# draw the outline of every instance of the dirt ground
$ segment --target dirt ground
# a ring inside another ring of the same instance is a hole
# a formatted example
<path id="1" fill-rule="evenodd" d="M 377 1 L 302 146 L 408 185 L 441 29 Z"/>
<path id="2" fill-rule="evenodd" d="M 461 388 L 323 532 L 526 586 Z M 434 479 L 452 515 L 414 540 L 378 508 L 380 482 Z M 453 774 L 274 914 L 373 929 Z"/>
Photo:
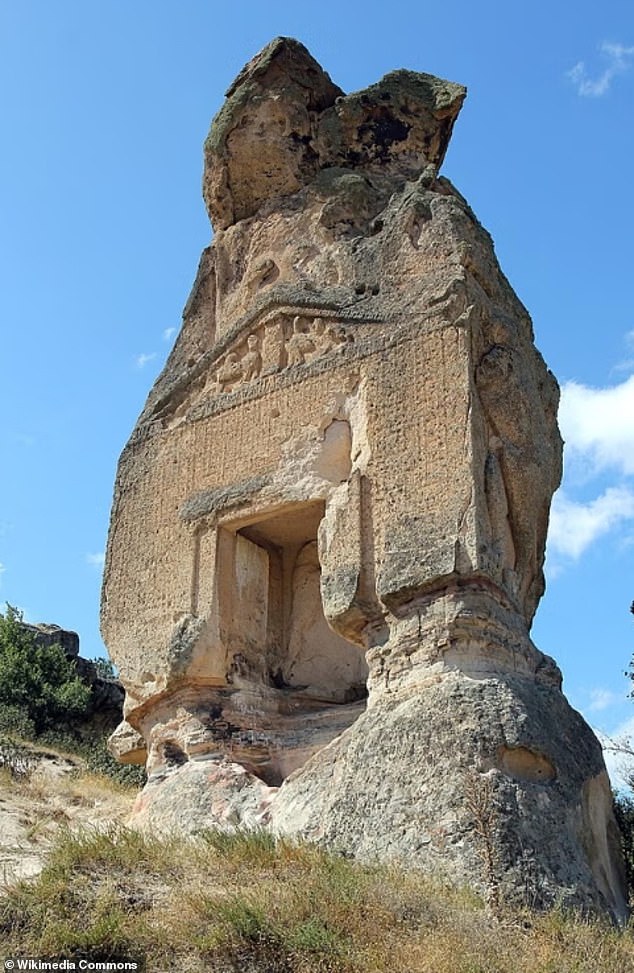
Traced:
<path id="1" fill-rule="evenodd" d="M 42 868 L 52 841 L 60 828 L 69 827 L 101 828 L 113 823 L 125 822 L 130 813 L 136 794 L 135 790 L 124 788 L 107 778 L 85 773 L 81 759 L 62 755 L 50 750 L 32 750 L 29 760 L 30 772 L 16 777 L 5 767 L 0 767 L 0 884 L 36 875 Z"/>

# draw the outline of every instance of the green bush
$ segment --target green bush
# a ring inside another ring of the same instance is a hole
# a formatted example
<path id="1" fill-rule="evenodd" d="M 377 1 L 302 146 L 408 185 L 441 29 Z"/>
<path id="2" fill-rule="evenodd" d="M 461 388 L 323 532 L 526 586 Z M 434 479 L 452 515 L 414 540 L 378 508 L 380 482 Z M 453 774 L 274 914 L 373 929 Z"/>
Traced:
<path id="1" fill-rule="evenodd" d="M 99 657 L 93 660 L 92 660 L 97 676 L 104 678 L 108 678 L 112 679 L 116 678 L 115 668 L 111 660 L 105 657 Z"/>
<path id="2" fill-rule="evenodd" d="M 144 766 L 119 764 L 107 749 L 107 735 L 97 730 L 86 728 L 80 733 L 69 726 L 58 725 L 47 729 L 37 736 L 38 742 L 59 750 L 80 756 L 85 762 L 87 771 L 107 776 L 121 784 L 142 787 L 147 779 Z"/>
<path id="3" fill-rule="evenodd" d="M 8 604 L 6 614 L 0 614 L 0 733 L 12 740 L 33 740 L 80 756 L 85 760 L 88 770 L 109 776 L 120 783 L 141 786 L 145 781 L 144 767 L 119 765 L 107 750 L 107 735 L 81 720 L 89 716 L 92 694 L 91 688 L 83 682 L 77 673 L 74 660 L 70 659 L 59 645 L 47 646 L 36 645 L 34 633 L 24 626 L 22 613 Z M 113 668 L 108 659 L 97 660 L 98 673 L 105 677 L 113 676 Z"/>
<path id="4" fill-rule="evenodd" d="M 125 764 L 121 764 L 112 756 L 107 748 L 107 740 L 105 736 L 96 737 L 87 746 L 85 754 L 88 769 L 95 773 L 103 774 L 122 784 L 139 787 L 143 786 L 148 778 L 144 766 Z"/>
<path id="5" fill-rule="evenodd" d="M 33 740 L 36 734 L 35 729 L 35 724 L 23 707 L 12 705 L 2 705 L 0 708 L 0 734 L 5 734 L 11 738 L 25 740 Z"/>
<path id="6" fill-rule="evenodd" d="M 0 613 L 0 707 L 22 711 L 33 724 L 36 734 L 59 721 L 79 717 L 87 711 L 91 697 L 91 690 L 81 680 L 77 674 L 74 661 L 69 659 L 60 645 L 44 646 L 36 644 L 34 634 L 24 626 L 22 613 L 8 604 L 5 616 Z"/>

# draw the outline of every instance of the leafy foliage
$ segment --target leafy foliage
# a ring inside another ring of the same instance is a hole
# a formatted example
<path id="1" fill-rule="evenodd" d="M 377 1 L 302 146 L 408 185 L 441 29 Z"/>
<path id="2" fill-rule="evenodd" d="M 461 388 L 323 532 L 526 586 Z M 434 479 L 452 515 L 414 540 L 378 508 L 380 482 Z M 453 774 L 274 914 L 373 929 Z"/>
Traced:
<path id="1" fill-rule="evenodd" d="M 116 761 L 107 748 L 106 736 L 97 736 L 88 744 L 83 753 L 86 759 L 87 769 L 95 773 L 103 774 L 122 784 L 139 787 L 143 786 L 148 778 L 144 766 L 126 764 L 122 764 Z"/>
<path id="2" fill-rule="evenodd" d="M 12 708 L 14 713 L 21 712 L 32 722 L 35 732 L 39 733 L 60 720 L 81 716 L 87 710 L 91 696 L 90 688 L 83 683 L 76 672 L 74 663 L 59 645 L 46 646 L 37 644 L 33 633 L 23 625 L 23 614 L 8 604 L 5 616 L 0 613 L 0 706 Z"/>
<path id="3" fill-rule="evenodd" d="M 93 663 L 97 676 L 108 679 L 112 679 L 116 678 L 116 674 L 114 666 L 111 660 L 105 657 L 99 657 L 93 660 Z"/>
<path id="4" fill-rule="evenodd" d="M 142 787 L 146 781 L 145 767 L 135 765 L 124 765 L 117 762 L 107 748 L 107 735 L 97 729 L 85 728 L 80 732 L 70 726 L 58 725 L 48 728 L 36 737 L 38 742 L 68 753 L 75 754 L 82 758 L 88 771 L 107 776 L 121 784 Z"/>
<path id="5" fill-rule="evenodd" d="M 33 740 L 36 734 L 34 723 L 24 708 L 12 705 L 2 705 L 0 708 L 0 734 L 7 735 L 13 739 L 22 740 Z"/>
<path id="6" fill-rule="evenodd" d="M 146 781 L 143 767 L 119 765 L 106 748 L 106 733 L 92 727 L 88 721 L 92 696 L 91 688 L 82 681 L 76 670 L 74 660 L 68 658 L 61 645 L 43 646 L 36 643 L 35 636 L 23 623 L 23 613 L 8 604 L 6 614 L 0 614 L 0 732 L 15 746 L 18 740 L 33 740 L 82 756 L 89 771 L 109 776 L 120 783 L 141 786 Z M 112 664 L 105 658 L 97 661 L 98 675 L 108 678 L 115 676 Z"/>

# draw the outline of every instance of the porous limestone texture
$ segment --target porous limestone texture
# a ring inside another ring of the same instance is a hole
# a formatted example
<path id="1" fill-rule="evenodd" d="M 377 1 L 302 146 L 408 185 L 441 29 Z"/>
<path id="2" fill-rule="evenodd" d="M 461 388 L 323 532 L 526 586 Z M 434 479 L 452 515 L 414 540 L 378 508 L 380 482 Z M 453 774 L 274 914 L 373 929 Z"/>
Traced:
<path id="1" fill-rule="evenodd" d="M 178 339 L 119 462 L 103 587 L 102 630 L 126 689 L 125 721 L 112 742 L 119 758 L 147 762 L 149 781 L 136 806 L 136 822 L 163 829 L 261 825 L 280 833 L 315 839 L 362 858 L 396 859 L 540 908 L 559 900 L 623 917 L 625 909 L 618 837 L 600 748 L 590 729 L 562 696 L 559 669 L 528 639 L 531 620 L 544 588 L 542 568 L 550 501 L 562 474 L 557 385 L 534 346 L 531 320 L 498 267 L 491 240 L 455 187 L 438 173 L 466 89 L 428 75 L 397 70 L 364 91 L 345 96 L 299 42 L 279 37 L 243 69 L 214 121 L 205 148 L 204 197 L 216 234 L 203 254 Z"/>

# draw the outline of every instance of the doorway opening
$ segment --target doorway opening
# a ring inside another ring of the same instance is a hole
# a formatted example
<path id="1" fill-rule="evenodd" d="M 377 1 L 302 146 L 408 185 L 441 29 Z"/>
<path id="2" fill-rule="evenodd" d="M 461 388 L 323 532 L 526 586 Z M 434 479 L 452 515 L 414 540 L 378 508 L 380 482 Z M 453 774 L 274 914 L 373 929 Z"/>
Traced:
<path id="1" fill-rule="evenodd" d="M 313 699 L 333 703 L 349 703 L 366 697 L 367 664 L 362 650 L 333 631 L 328 624 L 324 615 L 320 590 L 320 569 L 317 539 L 318 527 L 324 513 L 324 503 L 318 500 L 286 508 L 237 531 L 234 566 L 234 582 L 239 605 L 239 621 L 243 629 L 242 641 L 246 649 L 258 647 L 269 683 L 281 690 L 289 690 Z"/>

